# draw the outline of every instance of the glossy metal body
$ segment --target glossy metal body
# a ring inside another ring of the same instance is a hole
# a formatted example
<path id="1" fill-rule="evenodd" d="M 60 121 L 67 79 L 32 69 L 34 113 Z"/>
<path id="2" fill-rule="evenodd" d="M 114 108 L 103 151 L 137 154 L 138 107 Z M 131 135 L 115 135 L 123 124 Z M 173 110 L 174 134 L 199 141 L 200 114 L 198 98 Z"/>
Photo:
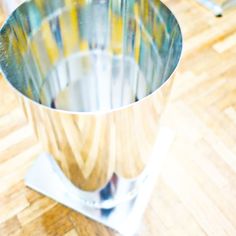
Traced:
<path id="1" fill-rule="evenodd" d="M 84 193 L 72 185 L 64 175 L 53 158 L 47 154 L 43 154 L 37 158 L 33 165 L 28 172 L 25 178 L 25 182 L 27 186 L 76 211 L 117 231 L 123 236 L 130 236 L 135 235 L 140 227 L 143 227 L 141 222 L 142 216 L 149 203 L 152 192 L 156 184 L 156 180 L 162 168 L 162 164 L 165 158 L 174 137 L 173 131 L 165 127 L 161 127 L 154 149 L 152 164 L 149 168 L 149 177 L 145 180 L 145 184 L 141 186 L 138 194 L 128 201 L 123 202 L 112 208 L 107 209 L 88 206 L 88 205 L 81 201 L 81 197 Z M 99 191 L 95 194 L 99 195 Z"/>
<path id="2" fill-rule="evenodd" d="M 148 165 L 152 165 L 150 158 L 157 138 L 160 119 L 172 84 L 172 75 L 179 61 L 182 49 L 182 35 L 178 24 L 174 16 L 159 0 L 61 0 L 56 1 L 42 0 L 32 0 L 24 3 L 9 17 L 0 32 L 0 59 L 1 69 L 6 79 L 17 92 L 25 114 L 47 153 L 54 157 L 63 172 L 70 181 L 83 192 L 81 199 L 86 204 L 100 208 L 110 208 L 123 201 L 135 196 L 148 175 Z"/>

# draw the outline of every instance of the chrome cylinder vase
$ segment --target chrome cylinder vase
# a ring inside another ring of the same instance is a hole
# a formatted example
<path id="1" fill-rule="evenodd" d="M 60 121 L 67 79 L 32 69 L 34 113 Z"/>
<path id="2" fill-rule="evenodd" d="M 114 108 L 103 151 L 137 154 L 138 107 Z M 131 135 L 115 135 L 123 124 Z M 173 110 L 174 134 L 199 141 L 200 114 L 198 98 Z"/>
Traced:
<path id="1" fill-rule="evenodd" d="M 140 186 L 145 185 L 145 180 L 149 174 L 148 166 L 152 165 L 153 150 L 157 139 L 160 120 L 173 82 L 173 74 L 179 62 L 182 50 L 182 34 L 177 20 L 168 8 L 158 0 L 31 0 L 23 3 L 10 15 L 0 30 L 0 66 L 5 79 L 17 95 L 25 115 L 34 130 L 36 136 L 43 146 L 45 152 L 52 156 L 71 185 L 79 191 L 78 197 L 85 204 L 98 208 L 111 208 L 122 202 L 132 198 L 139 192 Z"/>

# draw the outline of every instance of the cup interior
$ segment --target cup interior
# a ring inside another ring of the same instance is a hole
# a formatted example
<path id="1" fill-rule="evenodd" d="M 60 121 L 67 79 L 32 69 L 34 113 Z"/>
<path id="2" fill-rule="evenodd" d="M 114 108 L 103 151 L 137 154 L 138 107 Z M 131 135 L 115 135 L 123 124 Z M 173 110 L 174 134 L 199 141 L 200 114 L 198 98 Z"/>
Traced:
<path id="1" fill-rule="evenodd" d="M 15 10 L 5 23 L 0 32 L 0 61 L 1 69 L 6 78 L 15 89 L 28 98 L 46 106 L 55 109 L 77 112 L 92 112 L 116 109 L 136 102 L 153 93 L 168 80 L 178 64 L 182 49 L 182 37 L 180 28 L 176 19 L 166 6 L 159 1 L 153 0 L 60 0 L 56 1 L 40 0 L 32 0 L 24 3 Z"/>

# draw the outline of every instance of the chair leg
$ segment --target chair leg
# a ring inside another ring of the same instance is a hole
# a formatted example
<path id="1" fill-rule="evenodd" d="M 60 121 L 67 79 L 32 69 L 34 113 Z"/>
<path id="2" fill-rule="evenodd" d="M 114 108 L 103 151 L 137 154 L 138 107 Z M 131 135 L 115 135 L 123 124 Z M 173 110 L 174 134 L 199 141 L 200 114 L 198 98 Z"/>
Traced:
<path id="1" fill-rule="evenodd" d="M 214 16 L 218 16 L 218 17 L 222 16 L 223 12 L 223 10 L 221 6 L 222 5 L 217 4 L 211 0 L 194 0 L 204 6 L 210 10 L 216 15 Z M 234 1 L 236 0 L 232 0 Z"/>

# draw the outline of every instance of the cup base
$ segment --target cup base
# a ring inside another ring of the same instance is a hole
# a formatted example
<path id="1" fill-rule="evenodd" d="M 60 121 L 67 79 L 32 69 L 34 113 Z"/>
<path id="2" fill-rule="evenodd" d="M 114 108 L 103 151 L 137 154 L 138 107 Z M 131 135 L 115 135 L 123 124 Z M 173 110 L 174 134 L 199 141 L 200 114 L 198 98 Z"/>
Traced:
<path id="1" fill-rule="evenodd" d="M 136 231 L 143 214 L 148 205 L 149 200 L 154 187 L 155 186 L 156 178 L 160 171 L 162 161 L 166 155 L 174 136 L 172 130 L 162 127 L 160 132 L 155 149 L 155 153 L 158 153 L 158 165 L 151 165 L 154 167 L 150 172 L 150 174 L 141 188 L 138 194 L 133 198 L 125 202 L 121 203 L 115 207 L 110 209 L 101 209 L 86 205 L 71 191 L 71 188 L 62 176 L 64 176 L 54 159 L 50 155 L 46 154 L 40 155 L 26 175 L 25 180 L 25 184 L 30 188 L 84 215 L 124 235 L 133 235 Z"/>

